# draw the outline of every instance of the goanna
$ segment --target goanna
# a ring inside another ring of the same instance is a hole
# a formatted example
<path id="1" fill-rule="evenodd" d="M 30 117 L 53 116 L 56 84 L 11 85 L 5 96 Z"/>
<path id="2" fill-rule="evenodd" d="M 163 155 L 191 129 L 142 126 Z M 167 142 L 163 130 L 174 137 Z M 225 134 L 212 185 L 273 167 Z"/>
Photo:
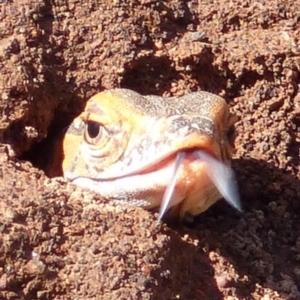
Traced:
<path id="1" fill-rule="evenodd" d="M 105 198 L 118 201 L 123 204 L 141 206 L 147 209 L 160 208 L 159 215 L 160 219 L 168 211 L 181 217 L 188 215 L 196 215 L 204 211 L 223 196 L 235 208 L 240 209 L 239 197 L 233 172 L 230 166 L 234 145 L 235 132 L 234 127 L 235 117 L 230 113 L 229 107 L 223 98 L 207 92 L 199 91 L 180 97 L 163 98 L 156 96 L 144 96 L 127 89 L 112 89 L 97 94 L 88 101 L 85 109 L 72 123 L 67 130 L 63 142 L 63 172 L 65 177 L 75 184 L 95 191 Z"/>

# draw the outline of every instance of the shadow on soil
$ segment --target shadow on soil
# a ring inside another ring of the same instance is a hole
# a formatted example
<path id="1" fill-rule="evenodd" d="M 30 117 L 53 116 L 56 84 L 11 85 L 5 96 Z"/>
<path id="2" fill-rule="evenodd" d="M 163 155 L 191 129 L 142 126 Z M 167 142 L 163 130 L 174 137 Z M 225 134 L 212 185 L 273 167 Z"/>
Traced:
<path id="1" fill-rule="evenodd" d="M 201 240 L 199 246 L 195 246 L 193 243 L 186 240 L 187 239 L 199 238 L 199 234 L 197 237 L 187 228 L 177 226 L 172 232 L 169 231 L 165 233 L 170 236 L 169 253 L 165 257 L 160 270 L 156 270 L 154 276 L 158 281 L 156 286 L 152 286 L 153 295 L 152 299 L 222 299 L 222 294 L 218 288 L 214 276 L 214 271 L 209 260 L 209 259 L 202 249 L 207 238 L 207 231 L 205 230 L 201 232 Z"/>
<path id="2" fill-rule="evenodd" d="M 300 192 L 300 183 L 298 179 L 287 173 L 264 162 L 253 159 L 234 160 L 234 167 L 236 171 L 244 210 L 242 214 L 235 211 L 224 201 L 220 201 L 206 212 L 197 217 L 189 227 L 181 226 L 171 226 L 176 232 L 176 236 L 170 236 L 172 243 L 169 257 L 165 257 L 164 268 L 170 270 L 170 279 L 161 282 L 154 293 L 154 300 L 161 293 L 169 289 L 167 295 L 168 299 L 223 299 L 224 294 L 232 295 L 242 299 L 249 299 L 257 289 L 257 284 L 274 291 L 284 298 L 291 295 L 293 287 L 287 288 L 283 286 L 283 280 L 289 278 L 296 286 L 300 286 L 294 269 L 297 264 L 295 256 L 297 249 L 297 240 L 300 234 L 300 225 L 298 219 L 300 212 L 299 196 Z M 226 267 L 220 268 L 225 264 L 210 259 L 203 249 L 222 253 L 220 254 L 226 261 Z M 199 240 L 199 245 L 194 245 L 185 241 L 185 236 L 192 240 Z M 233 279 L 230 264 L 239 278 Z M 294 289 L 293 296 L 300 296 Z M 214 263 L 216 268 L 211 268 Z M 226 277 L 229 273 L 232 276 Z"/>

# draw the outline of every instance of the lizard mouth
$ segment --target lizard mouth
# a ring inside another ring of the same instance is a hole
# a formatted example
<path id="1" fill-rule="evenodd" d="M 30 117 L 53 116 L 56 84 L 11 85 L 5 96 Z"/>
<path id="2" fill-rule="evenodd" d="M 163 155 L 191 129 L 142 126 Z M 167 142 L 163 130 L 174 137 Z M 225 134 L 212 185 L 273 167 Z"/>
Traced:
<path id="1" fill-rule="evenodd" d="M 176 154 L 176 158 L 174 164 L 172 176 L 168 186 L 165 191 L 160 208 L 159 213 L 159 219 L 161 219 L 169 207 L 172 197 L 174 189 L 176 185 L 178 172 L 183 162 L 187 155 L 192 155 L 194 159 L 199 160 L 206 165 L 205 169 L 207 174 L 218 190 L 224 199 L 232 206 L 241 212 L 241 207 L 238 190 L 235 178 L 235 174 L 231 168 L 218 160 L 204 151 L 199 149 L 196 149 L 191 152 L 181 151 Z"/>
<path id="2" fill-rule="evenodd" d="M 187 163 L 193 162 L 197 162 L 202 164 L 206 173 L 221 195 L 229 204 L 241 212 L 241 208 L 238 190 L 234 173 L 230 166 L 228 166 L 206 151 L 198 148 L 193 149 L 184 149 L 156 160 L 149 164 L 145 164 L 138 168 L 136 167 L 126 171 L 116 177 L 88 178 L 81 177 L 69 178 L 74 183 L 83 187 L 89 187 L 93 190 L 105 194 L 105 188 L 111 184 L 114 184 L 123 186 L 124 191 L 129 190 L 131 186 L 139 186 L 142 188 L 151 190 L 151 180 L 156 177 L 156 179 L 164 177 L 170 178 L 165 185 L 165 191 L 163 195 L 159 211 L 159 219 L 161 219 L 169 208 L 173 205 L 172 200 L 173 195 L 178 179 L 179 170 Z"/>

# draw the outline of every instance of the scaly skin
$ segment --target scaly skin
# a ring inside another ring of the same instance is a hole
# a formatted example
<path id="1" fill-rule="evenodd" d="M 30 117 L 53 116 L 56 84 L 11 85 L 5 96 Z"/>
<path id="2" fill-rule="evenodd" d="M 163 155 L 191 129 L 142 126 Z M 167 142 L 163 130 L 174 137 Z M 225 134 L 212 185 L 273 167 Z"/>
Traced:
<path id="1" fill-rule="evenodd" d="M 233 125 L 234 117 L 230 114 L 228 105 L 222 98 L 207 92 L 197 92 L 178 98 L 165 98 L 154 96 L 143 96 L 130 90 L 122 89 L 114 89 L 99 93 L 89 100 L 83 113 L 76 118 L 67 130 L 63 143 L 64 158 L 63 163 L 63 175 L 77 185 L 94 190 L 107 199 L 116 200 L 126 204 L 142 206 L 148 209 L 159 207 L 166 189 L 174 171 L 174 162 L 178 153 L 186 153 L 178 171 L 176 182 L 169 207 L 182 217 L 187 214 L 196 215 L 204 211 L 222 196 L 213 183 L 207 172 L 208 164 L 192 155 L 196 149 L 200 149 L 224 164 L 229 166 L 233 149 L 234 131 Z"/>

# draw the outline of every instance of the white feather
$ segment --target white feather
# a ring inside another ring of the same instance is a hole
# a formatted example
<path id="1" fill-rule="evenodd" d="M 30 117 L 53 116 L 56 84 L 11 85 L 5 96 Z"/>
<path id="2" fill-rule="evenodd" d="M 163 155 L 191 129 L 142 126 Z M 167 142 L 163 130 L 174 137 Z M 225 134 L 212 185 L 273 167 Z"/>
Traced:
<path id="1" fill-rule="evenodd" d="M 202 161 L 207 164 L 206 170 L 208 175 L 221 194 L 228 203 L 239 211 L 242 211 L 237 184 L 236 182 L 235 175 L 232 169 L 228 166 L 224 164 L 205 152 L 200 150 L 194 152 L 195 156 Z"/>
<path id="2" fill-rule="evenodd" d="M 167 210 L 170 206 L 170 203 L 173 193 L 177 180 L 177 177 L 178 171 L 181 165 L 184 158 L 185 158 L 186 154 L 185 152 L 179 152 L 176 157 L 176 160 L 174 164 L 174 169 L 170 182 L 165 191 L 160 208 L 159 213 L 158 219 L 161 220 L 161 219 Z"/>

